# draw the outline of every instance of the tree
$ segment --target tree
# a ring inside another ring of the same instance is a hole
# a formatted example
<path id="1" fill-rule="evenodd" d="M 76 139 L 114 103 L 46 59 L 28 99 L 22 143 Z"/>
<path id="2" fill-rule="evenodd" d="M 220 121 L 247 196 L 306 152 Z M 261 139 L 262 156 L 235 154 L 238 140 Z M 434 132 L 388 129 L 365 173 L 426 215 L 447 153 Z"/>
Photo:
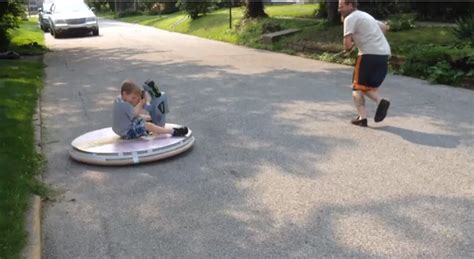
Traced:
<path id="1" fill-rule="evenodd" d="M 1 1 L 0 4 L 0 51 L 6 50 L 10 42 L 8 31 L 10 29 L 17 28 L 21 17 L 24 15 L 24 11 L 21 0 L 8 0 L 6 1 Z"/>
<path id="2" fill-rule="evenodd" d="M 332 24 L 340 24 L 341 22 L 341 17 L 338 11 L 338 0 L 326 0 L 325 7 L 326 7 L 327 17 L 328 22 Z"/>
<path id="3" fill-rule="evenodd" d="M 327 19 L 327 21 L 331 24 L 340 24 L 340 15 L 338 12 L 338 0 L 319 0 L 320 7 L 317 13 L 317 18 L 322 18 Z"/>
<path id="4" fill-rule="evenodd" d="M 247 18 L 254 18 L 265 17 L 269 16 L 265 13 L 264 9 L 264 5 L 263 0 L 246 0 L 245 3 L 245 12 L 244 17 Z"/>

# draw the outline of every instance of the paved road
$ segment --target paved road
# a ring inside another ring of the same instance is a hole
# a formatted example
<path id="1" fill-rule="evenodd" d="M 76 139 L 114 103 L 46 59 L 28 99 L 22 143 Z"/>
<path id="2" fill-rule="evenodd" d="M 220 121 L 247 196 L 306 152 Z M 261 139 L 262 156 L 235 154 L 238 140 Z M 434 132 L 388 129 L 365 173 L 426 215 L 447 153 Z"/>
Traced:
<path id="1" fill-rule="evenodd" d="M 45 205 L 43 226 L 44 232 L 45 258 L 58 258 L 245 257 L 415 257 L 473 257 L 474 91 L 434 85 L 416 79 L 390 75 L 383 86 L 383 93 L 393 101 L 387 120 L 379 124 L 370 122 L 370 128 L 358 128 L 348 123 L 353 114 L 349 84 L 352 71 L 350 67 L 252 49 L 144 27 L 104 20 L 101 24 L 101 36 L 57 39 L 47 36 L 47 44 L 52 50 L 46 57 L 46 85 L 42 95 L 45 152 L 48 162 L 45 180 L 59 192 L 56 200 Z M 99 167 L 80 164 L 69 159 L 67 150 L 72 139 L 83 133 L 111 125 L 111 104 L 118 93 L 120 82 L 127 78 L 142 82 L 148 78 L 156 80 L 171 98 L 169 121 L 189 125 L 197 138 L 194 148 L 185 154 L 162 162 L 126 167 Z M 376 107 L 369 105 L 372 115 Z"/>

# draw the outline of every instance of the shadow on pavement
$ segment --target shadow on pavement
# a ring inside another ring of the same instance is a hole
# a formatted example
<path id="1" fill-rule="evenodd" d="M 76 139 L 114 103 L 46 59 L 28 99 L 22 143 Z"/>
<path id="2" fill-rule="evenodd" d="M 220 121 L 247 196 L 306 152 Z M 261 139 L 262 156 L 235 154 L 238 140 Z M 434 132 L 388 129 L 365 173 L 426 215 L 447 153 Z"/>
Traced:
<path id="1" fill-rule="evenodd" d="M 408 129 L 404 129 L 399 127 L 389 126 L 384 126 L 380 127 L 374 127 L 371 129 L 388 132 L 399 136 L 404 139 L 412 143 L 421 145 L 437 147 L 450 148 L 456 148 L 460 143 L 460 138 L 453 135 L 441 134 L 427 133 Z"/>

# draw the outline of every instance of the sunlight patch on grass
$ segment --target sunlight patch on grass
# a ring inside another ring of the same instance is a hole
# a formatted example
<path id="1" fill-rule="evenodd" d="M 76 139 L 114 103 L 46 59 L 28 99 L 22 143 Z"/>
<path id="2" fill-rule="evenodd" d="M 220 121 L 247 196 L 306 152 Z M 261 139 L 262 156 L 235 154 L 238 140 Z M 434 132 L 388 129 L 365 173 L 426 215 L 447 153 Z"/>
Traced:
<path id="1" fill-rule="evenodd" d="M 315 13 L 319 8 L 319 4 L 292 4 L 290 5 L 283 5 L 265 6 L 265 11 L 269 16 L 273 17 L 277 16 L 286 17 L 313 18 L 314 18 Z"/>
<path id="2" fill-rule="evenodd" d="M 46 50 L 44 38 L 44 33 L 39 27 L 38 23 L 37 18 L 32 18 L 27 21 L 22 22 L 19 28 L 13 30 L 9 30 L 8 33 L 10 34 L 11 38 L 10 50 L 15 51 L 21 54 L 42 54 Z"/>

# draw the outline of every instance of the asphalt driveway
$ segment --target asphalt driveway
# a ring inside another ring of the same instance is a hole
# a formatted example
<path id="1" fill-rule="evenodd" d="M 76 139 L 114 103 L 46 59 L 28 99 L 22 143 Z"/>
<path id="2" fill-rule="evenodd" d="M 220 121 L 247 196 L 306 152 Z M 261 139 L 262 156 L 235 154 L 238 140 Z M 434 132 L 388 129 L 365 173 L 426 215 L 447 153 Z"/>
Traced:
<path id="1" fill-rule="evenodd" d="M 41 98 L 44 133 L 44 149 L 48 164 L 44 178 L 59 194 L 44 206 L 44 258 L 116 258 L 191 257 L 195 258 L 252 257 L 473 257 L 474 225 L 473 219 L 474 191 L 474 91 L 430 84 L 422 80 L 390 75 L 382 87 L 383 94 L 393 102 L 387 119 L 379 124 L 369 121 L 369 129 L 348 124 L 354 113 L 351 101 L 351 68 L 287 55 L 251 49 L 137 25 L 101 20 L 101 36 L 57 39 L 47 36 L 47 44 L 52 50 L 46 57 L 46 85 Z M 197 139 L 193 149 L 180 156 L 160 162 L 124 167 L 99 167 L 77 163 L 69 158 L 68 149 L 72 140 L 83 133 L 111 125 L 112 102 L 119 93 L 120 82 L 128 78 L 142 83 L 150 77 L 169 95 L 170 107 L 169 122 L 189 125 Z M 373 117 L 375 106 L 370 102 L 369 109 Z"/>

